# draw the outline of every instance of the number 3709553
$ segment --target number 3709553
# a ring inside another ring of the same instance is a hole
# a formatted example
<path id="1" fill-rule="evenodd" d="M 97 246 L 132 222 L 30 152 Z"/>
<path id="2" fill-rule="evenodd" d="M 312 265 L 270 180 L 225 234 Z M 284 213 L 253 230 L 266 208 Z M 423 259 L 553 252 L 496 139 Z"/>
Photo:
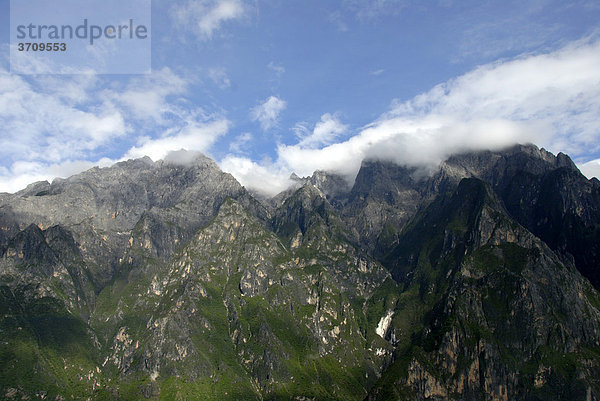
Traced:
<path id="1" fill-rule="evenodd" d="M 17 45 L 18 51 L 41 51 L 39 52 L 47 51 L 49 52 L 54 51 L 58 52 L 59 51 L 63 52 L 67 50 L 67 46 L 66 43 L 18 43 Z"/>

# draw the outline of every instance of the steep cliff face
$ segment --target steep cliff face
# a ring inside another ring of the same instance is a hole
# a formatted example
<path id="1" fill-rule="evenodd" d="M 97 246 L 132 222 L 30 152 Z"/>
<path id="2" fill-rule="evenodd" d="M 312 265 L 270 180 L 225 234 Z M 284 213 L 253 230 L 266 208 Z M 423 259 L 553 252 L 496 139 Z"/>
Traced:
<path id="1" fill-rule="evenodd" d="M 199 155 L 185 164 L 169 161 L 134 160 L 49 183 L 36 183 L 17 194 L 0 194 L 0 396 L 9 399 L 175 399 L 230 400 L 495 399 L 595 399 L 600 397 L 600 295 L 590 283 L 597 275 L 599 184 L 585 179 L 565 155 L 555 156 L 531 146 L 520 146 L 503 151 L 457 155 L 444 162 L 433 175 L 382 161 L 365 161 L 352 187 L 341 177 L 323 171 L 297 180 L 294 188 L 271 200 L 258 200 L 208 158 Z"/>
<path id="2" fill-rule="evenodd" d="M 404 302 L 397 305 L 390 327 L 391 337 L 397 341 L 394 366 L 387 371 L 368 399 L 490 399 L 582 399 L 598 397 L 597 378 L 600 373 L 600 315 L 597 293 L 568 260 L 561 259 L 544 243 L 511 218 L 489 185 L 477 179 L 463 179 L 452 195 L 442 195 L 416 216 L 401 236 L 399 244 L 386 258 L 386 263 L 393 275 L 403 286 Z"/>
<path id="3" fill-rule="evenodd" d="M 256 211 L 257 203 L 231 175 L 222 172 L 212 160 L 200 155 L 186 165 L 161 161 L 154 163 L 148 158 L 118 163 L 114 167 L 100 169 L 96 168 L 64 180 L 55 180 L 52 184 L 37 183 L 14 195 L 3 194 L 0 209 L 2 220 L 3 243 L 30 224 L 34 224 L 43 229 L 56 225 L 60 225 L 71 232 L 80 249 L 97 292 L 110 281 L 129 243 L 132 231 L 136 227 L 143 229 L 146 241 L 159 253 L 167 257 L 171 255 L 177 242 L 186 240 L 197 229 L 208 222 L 214 215 L 226 197 L 232 197 L 238 199 L 249 208 Z"/>
<path id="4" fill-rule="evenodd" d="M 109 282 L 96 294 L 90 274 L 85 270 L 84 249 L 62 226 L 53 226 L 44 231 L 32 224 L 9 241 L 3 257 L 2 288 L 6 290 L 5 304 L 14 306 L 4 316 L 5 323 L 32 319 L 16 304 L 31 305 L 43 300 L 51 305 L 36 311 L 54 325 L 32 328 L 27 346 L 35 350 L 34 355 L 13 351 L 13 346 L 23 340 L 19 327 L 5 337 L 4 357 L 8 367 L 18 366 L 35 372 L 36 381 L 30 381 L 27 375 L 7 375 L 4 389 L 15 398 L 44 390 L 49 397 L 85 394 L 98 398 L 129 399 L 195 397 L 199 399 L 286 399 L 295 396 L 320 399 L 362 399 L 390 359 L 381 347 L 387 347 L 369 326 L 379 312 L 379 302 L 372 300 L 397 288 L 386 269 L 346 240 L 341 221 L 320 191 L 308 183 L 288 199 L 271 221 L 256 202 L 243 197 L 224 199 L 212 219 L 186 238 L 181 235 L 183 229 L 199 222 L 180 214 L 167 219 L 172 210 L 152 208 L 142 213 L 132 229 Z M 60 350 L 35 341 L 41 331 L 58 340 L 71 325 L 77 329 L 70 345 L 87 353 L 60 357 Z M 69 319 L 69 326 L 56 321 L 59 315 Z M 20 366 L 27 357 L 32 364 Z"/>
<path id="5" fill-rule="evenodd" d="M 361 245 L 379 255 L 387 243 L 380 243 L 386 239 L 378 238 L 387 231 L 399 232 L 408 221 L 416 212 L 424 197 L 423 190 L 426 178 L 417 169 L 398 166 L 390 162 L 372 161 L 365 161 L 362 165 L 352 189 L 348 195 L 348 201 L 342 210 L 342 214 Z"/>
<path id="6" fill-rule="evenodd" d="M 354 240 L 378 259 L 397 244 L 398 236 L 405 225 L 416 213 L 440 194 L 454 190 L 462 178 L 475 177 L 489 183 L 501 199 L 511 217 L 545 242 L 559 255 L 574 259 L 575 267 L 599 289 L 600 285 L 600 185 L 597 179 L 589 180 L 582 175 L 568 156 L 560 153 L 556 156 L 533 145 L 519 145 L 500 151 L 485 151 L 454 155 L 440 165 L 439 170 L 428 176 L 418 169 L 399 166 L 392 163 L 379 161 L 364 161 L 352 189 L 346 192 L 337 192 L 333 204 L 354 236 Z"/>
<path id="7" fill-rule="evenodd" d="M 98 362 L 98 347 L 97 338 L 86 323 L 93 310 L 94 289 L 84 261 L 70 233 L 58 225 L 44 230 L 34 225 L 30 225 L 9 240 L 0 260 L 0 393 L 5 398 L 38 397 L 61 394 L 64 388 L 69 388 L 71 394 L 89 394 L 92 384 L 82 378 L 91 372 Z"/>
<path id="8" fill-rule="evenodd" d="M 234 200 L 228 198 L 210 224 L 196 232 L 191 241 L 166 264 L 149 260 L 130 270 L 112 286 L 106 288 L 100 295 L 92 326 L 110 334 L 104 338 L 104 350 L 115 381 L 132 381 L 141 387 L 147 379 L 154 395 L 200 393 L 207 399 L 235 399 L 286 398 L 297 396 L 337 399 L 356 399 L 359 394 L 366 395 L 368 385 L 381 370 L 380 364 L 368 360 L 376 358 L 363 334 L 366 302 L 389 276 L 384 269 L 348 244 L 322 236 L 314 237 L 314 242 L 293 239 L 289 245 L 285 243 Z M 142 253 L 139 245 L 134 243 L 130 253 Z"/>
<path id="9" fill-rule="evenodd" d="M 579 171 L 569 157 L 561 153 L 556 156 L 530 145 L 515 147 L 503 152 L 484 152 L 476 154 L 460 155 L 450 158 L 442 167 L 454 173 L 453 178 L 445 181 L 456 180 L 465 177 L 474 176 L 489 182 L 501 198 L 512 217 L 545 242 L 557 253 L 574 258 L 575 264 L 580 272 L 593 283 L 596 288 L 600 288 L 600 189 L 595 180 L 588 180 Z"/>
<path id="10" fill-rule="evenodd" d="M 600 283 L 600 188 L 596 187 L 575 169 L 562 167 L 539 175 L 532 175 L 525 172 L 519 172 L 506 184 L 499 186 L 498 190 L 504 200 L 507 208 L 518 221 L 543 240 L 554 250 L 560 254 L 572 257 L 578 269 L 598 290 Z"/>

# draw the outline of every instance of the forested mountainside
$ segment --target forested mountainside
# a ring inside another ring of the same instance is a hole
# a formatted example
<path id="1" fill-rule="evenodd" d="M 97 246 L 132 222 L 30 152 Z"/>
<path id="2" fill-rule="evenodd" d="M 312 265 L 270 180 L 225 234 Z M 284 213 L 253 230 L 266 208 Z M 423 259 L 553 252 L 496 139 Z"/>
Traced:
<path id="1" fill-rule="evenodd" d="M 253 195 L 204 155 L 187 164 L 139 159 L 90 170 L 66 179 L 35 183 L 15 194 L 0 194 L 0 396 L 5 399 L 204 400 L 600 400 L 600 181 L 585 179 L 567 155 L 555 155 L 529 144 L 503 150 L 457 154 L 444 161 L 433 174 L 383 161 L 365 160 L 352 186 L 335 174 L 319 171 L 306 178 L 294 177 L 296 186 L 269 200 Z"/>

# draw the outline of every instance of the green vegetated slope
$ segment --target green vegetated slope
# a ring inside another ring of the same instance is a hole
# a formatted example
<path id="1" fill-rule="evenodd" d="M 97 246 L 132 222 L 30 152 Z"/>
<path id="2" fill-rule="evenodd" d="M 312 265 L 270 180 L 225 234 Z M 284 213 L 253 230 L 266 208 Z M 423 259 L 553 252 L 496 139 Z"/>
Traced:
<path id="1" fill-rule="evenodd" d="M 354 189 L 344 189 L 343 179 L 320 171 L 272 204 L 259 202 L 203 156 L 191 168 L 135 160 L 106 170 L 94 170 L 57 184 L 39 183 L 19 194 L 0 196 L 0 399 L 185 400 L 503 400 L 594 399 L 600 397 L 600 295 L 580 271 L 593 279 L 595 255 L 572 257 L 568 250 L 579 249 L 575 238 L 581 233 L 583 244 L 593 244 L 598 184 L 575 177 L 566 160 L 557 160 L 532 148 L 519 148 L 493 157 L 468 155 L 448 162 L 436 176 L 419 178 L 418 171 L 378 162 L 365 163 Z M 538 197 L 549 188 L 564 196 L 564 209 Z M 117 184 L 104 184 L 104 175 L 126 187 L 131 204 L 120 198 Z M 543 236 L 562 226 L 568 235 L 555 241 Z M 528 204 L 534 198 L 543 208 L 534 218 Z M 572 189 L 548 180 L 571 177 Z M 518 190 L 520 181 L 532 184 L 529 192 Z M 539 216 L 540 238 L 531 234 Z M 530 175 L 514 169 L 517 164 L 527 167 Z M 464 178 L 477 170 L 481 178 Z M 43 206 L 56 213 L 44 217 Z"/>
<path id="2" fill-rule="evenodd" d="M 9 395 L 31 395 L 43 388 L 48 397 L 88 396 L 99 399 L 196 399 L 200 400 L 285 399 L 301 396 L 317 399 L 362 399 L 381 371 L 385 356 L 374 354 L 372 343 L 377 342 L 368 326 L 370 309 L 378 305 L 368 300 L 386 283 L 388 292 L 396 290 L 385 269 L 342 239 L 334 236 L 325 219 L 309 223 L 304 232 L 291 220 L 285 225 L 293 230 L 291 236 L 278 237 L 234 200 L 228 199 L 223 203 L 216 216 L 167 262 L 146 255 L 149 244 L 132 235 L 130 248 L 113 280 L 98 295 L 89 321 L 66 311 L 53 296 L 39 299 L 32 295 L 17 294 L 7 285 L 3 304 L 12 309 L 4 314 L 5 336 L 11 338 L 3 356 L 22 370 L 3 376 L 3 387 Z M 10 325 L 9 312 L 25 321 Z"/>
<path id="3" fill-rule="evenodd" d="M 36 226 L 29 226 L 11 240 L 0 263 L 0 380 L 4 397 L 19 399 L 23 397 L 44 397 L 61 394 L 66 397 L 92 393 L 98 379 L 98 373 L 95 369 L 99 362 L 99 354 L 94 333 L 86 323 L 91 307 L 87 302 L 89 292 L 93 291 L 85 272 L 85 267 L 71 236 L 58 226 L 42 231 Z"/>

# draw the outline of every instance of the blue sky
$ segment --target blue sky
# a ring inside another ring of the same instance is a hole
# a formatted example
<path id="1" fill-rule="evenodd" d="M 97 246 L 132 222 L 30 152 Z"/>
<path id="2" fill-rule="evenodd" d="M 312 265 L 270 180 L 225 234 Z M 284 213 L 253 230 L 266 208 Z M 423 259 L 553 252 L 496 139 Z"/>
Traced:
<path id="1" fill-rule="evenodd" d="M 205 152 L 248 187 L 272 194 L 286 188 L 291 171 L 305 176 L 318 169 L 336 172 L 352 180 L 363 158 L 379 158 L 430 169 L 454 151 L 500 148 L 515 142 L 533 142 L 552 151 L 569 153 L 588 176 L 600 175 L 600 5 L 595 1 L 449 1 L 356 0 L 324 1 L 260 0 L 152 0 L 152 73 L 139 75 L 77 74 L 18 75 L 9 73 L 9 1 L 0 0 L 0 33 L 3 37 L 0 77 L 0 191 L 15 191 L 34 181 L 67 176 L 95 165 L 107 166 L 116 161 L 146 155 L 158 160 L 171 151 L 183 148 Z"/>

